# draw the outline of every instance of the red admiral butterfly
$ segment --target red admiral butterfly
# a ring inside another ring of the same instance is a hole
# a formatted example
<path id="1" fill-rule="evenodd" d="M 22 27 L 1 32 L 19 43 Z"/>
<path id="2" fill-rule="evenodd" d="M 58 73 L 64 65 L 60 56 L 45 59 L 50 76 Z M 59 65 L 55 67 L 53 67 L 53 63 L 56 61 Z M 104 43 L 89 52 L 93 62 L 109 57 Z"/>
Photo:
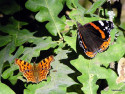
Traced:
<path id="1" fill-rule="evenodd" d="M 98 53 L 105 51 L 108 47 L 110 43 L 111 39 L 110 32 L 112 28 L 113 30 L 114 26 L 113 22 L 104 20 L 101 21 L 95 21 L 88 23 L 84 25 L 81 25 L 81 24 L 77 22 L 78 30 L 78 38 L 80 47 L 82 47 L 83 48 L 86 55 L 91 58 L 94 58 L 98 51 Z"/>

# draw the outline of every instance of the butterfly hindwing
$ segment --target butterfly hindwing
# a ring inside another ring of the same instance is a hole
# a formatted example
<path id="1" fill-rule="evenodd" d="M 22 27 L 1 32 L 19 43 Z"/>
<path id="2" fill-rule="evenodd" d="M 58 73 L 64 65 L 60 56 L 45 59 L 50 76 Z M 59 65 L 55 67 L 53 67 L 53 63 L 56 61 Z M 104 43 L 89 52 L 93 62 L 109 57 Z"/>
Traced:
<path id="1" fill-rule="evenodd" d="M 34 72 L 31 70 L 26 70 L 23 74 L 23 75 L 27 80 L 27 82 L 31 82 L 36 83 L 36 80 L 34 76 Z"/>

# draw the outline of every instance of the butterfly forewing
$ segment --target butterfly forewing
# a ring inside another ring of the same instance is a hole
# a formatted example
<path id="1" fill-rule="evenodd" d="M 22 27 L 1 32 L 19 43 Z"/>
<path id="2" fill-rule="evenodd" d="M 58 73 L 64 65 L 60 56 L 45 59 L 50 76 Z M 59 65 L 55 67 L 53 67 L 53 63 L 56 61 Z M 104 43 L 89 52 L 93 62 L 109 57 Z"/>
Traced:
<path id="1" fill-rule="evenodd" d="M 26 70 L 31 70 L 32 69 L 32 65 L 30 63 L 23 61 L 25 60 L 15 59 L 15 63 L 19 66 L 20 71 L 23 72 Z"/>
<path id="2" fill-rule="evenodd" d="M 84 52 L 92 57 L 94 57 L 96 54 L 97 52 L 95 51 L 99 48 L 103 41 L 100 37 L 95 34 L 91 26 L 87 24 L 84 26 L 82 26 L 79 22 L 78 29 L 78 37 L 80 46 L 84 49 Z M 97 43 L 94 41 L 98 41 L 99 39 L 99 42 Z"/>
<path id="3" fill-rule="evenodd" d="M 15 59 L 15 63 L 19 66 L 20 71 L 22 72 L 24 77 L 26 77 L 28 83 L 29 82 L 32 81 L 30 82 L 35 82 L 35 80 L 33 72 L 33 67 L 30 63 L 23 61 L 25 60 Z"/>
<path id="4" fill-rule="evenodd" d="M 54 59 L 53 56 L 48 56 L 50 57 L 46 58 L 37 64 L 39 65 L 37 66 L 39 71 L 38 70 L 39 78 L 38 76 L 39 81 L 42 81 L 44 78 L 45 80 L 47 75 L 49 72 L 50 67 L 51 69 L 50 64 Z"/>

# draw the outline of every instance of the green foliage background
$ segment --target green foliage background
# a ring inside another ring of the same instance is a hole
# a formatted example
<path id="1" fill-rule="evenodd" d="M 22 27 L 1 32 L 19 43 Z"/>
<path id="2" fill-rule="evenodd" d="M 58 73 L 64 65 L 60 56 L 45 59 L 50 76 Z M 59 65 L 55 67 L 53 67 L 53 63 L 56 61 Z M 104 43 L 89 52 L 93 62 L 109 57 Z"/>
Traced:
<path id="1" fill-rule="evenodd" d="M 0 3 L 2 4 L 0 10 L 2 15 L 6 17 L 6 22 L 2 22 L 4 17 L 1 17 L 0 30 L 1 33 L 0 38 L 0 48 L 1 46 L 0 55 L 0 76 L 1 74 L 0 81 L 0 94 L 17 94 L 15 89 L 19 90 L 20 88 L 24 94 L 70 94 L 68 93 L 75 94 L 95 94 L 99 93 L 104 94 L 124 94 L 124 92 L 114 91 L 112 90 L 123 90 L 125 87 L 125 83 L 116 84 L 117 72 L 108 67 L 111 62 L 117 63 L 120 59 L 120 58 L 124 56 L 125 52 L 125 40 L 124 36 L 123 31 L 116 26 L 111 32 L 111 37 L 112 39 L 111 44 L 108 50 L 102 53 L 98 53 L 94 59 L 88 59 L 84 57 L 84 55 L 79 54 L 77 47 L 77 29 L 74 29 L 73 26 L 76 25 L 76 21 L 78 21 L 82 24 L 97 20 L 103 20 L 100 16 L 94 13 L 98 7 L 102 10 L 101 6 L 107 1 L 105 0 L 98 0 L 90 6 L 89 10 L 85 8 L 80 5 L 77 0 L 27 0 L 24 7 L 18 2 L 14 0 L 8 1 L 1 0 Z M 37 84 L 27 83 L 19 71 L 16 75 L 15 72 L 19 69 L 14 63 L 14 58 L 19 58 L 28 62 L 31 62 L 31 60 L 34 60 L 34 57 L 38 57 L 38 61 L 39 61 L 53 54 L 55 61 L 51 63 L 52 68 L 47 78 L 47 81 L 43 81 Z M 14 15 L 18 12 L 22 11 L 25 7 L 28 10 L 32 11 L 32 15 L 30 17 L 37 22 L 40 28 L 40 33 L 36 28 L 32 31 L 32 27 L 28 21 L 21 21 L 17 19 Z M 59 14 L 63 11 L 64 5 L 71 10 L 68 15 L 72 20 L 68 20 L 64 12 L 59 18 Z M 97 83 L 102 79 L 105 79 L 107 86 Z M 119 32 L 119 35 L 116 42 L 113 41 L 116 31 Z M 24 87 L 16 87 L 14 90 L 12 87 L 20 84 L 21 82 Z M 87 17 L 84 15 L 88 14 L 91 16 Z M 124 28 L 124 24 L 123 26 L 121 22 L 121 28 Z M 10 85 L 5 82 L 9 80 Z M 108 87 L 107 92 L 104 88 Z M 25 27 L 31 27 L 31 30 Z M 22 80 L 19 83 L 18 79 Z M 101 86 L 104 89 L 100 89 Z M 17 93 L 21 94 L 21 92 Z M 45 28 L 44 26 L 45 23 Z"/>

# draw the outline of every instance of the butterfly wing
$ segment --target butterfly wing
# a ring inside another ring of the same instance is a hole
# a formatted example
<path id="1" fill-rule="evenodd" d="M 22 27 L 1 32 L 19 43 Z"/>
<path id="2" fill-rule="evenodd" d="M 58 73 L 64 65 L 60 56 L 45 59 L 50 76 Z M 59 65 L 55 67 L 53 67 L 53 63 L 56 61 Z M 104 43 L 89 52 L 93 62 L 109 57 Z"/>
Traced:
<path id="1" fill-rule="evenodd" d="M 113 23 L 109 21 L 93 21 L 95 22 L 88 23 L 84 25 L 81 25 L 81 24 L 77 22 L 78 30 L 78 37 L 80 46 L 83 48 L 85 53 L 88 57 L 92 58 L 98 53 L 96 52 L 101 52 L 105 51 L 108 47 L 111 39 L 110 34 L 111 33 L 109 33 L 112 28 L 113 30 Z"/>
<path id="2" fill-rule="evenodd" d="M 39 82 L 43 80 L 44 78 L 45 80 L 47 75 L 49 72 L 50 67 L 51 68 L 50 64 L 54 59 L 52 55 L 46 58 L 40 62 L 39 63 L 37 66 L 38 70 L 38 73 L 39 77 L 38 78 Z"/>
<path id="3" fill-rule="evenodd" d="M 101 21 L 95 21 L 91 23 L 90 22 L 91 26 L 93 26 L 97 31 L 98 29 L 98 31 L 100 34 L 101 40 L 102 38 L 103 42 L 97 50 L 98 52 L 102 52 L 106 50 L 108 47 L 110 43 L 111 39 L 110 32 L 112 28 L 113 30 L 114 26 L 113 22 L 109 21 L 103 20 Z M 95 27 L 95 25 L 96 25 L 96 26 Z"/>
<path id="4" fill-rule="evenodd" d="M 93 58 L 97 53 L 96 51 L 98 47 L 102 44 L 103 41 L 95 34 L 92 32 L 93 28 L 88 24 L 85 24 L 84 26 L 79 23 L 77 23 L 78 27 L 78 38 L 80 47 L 84 49 L 85 54 L 89 57 Z M 97 41 L 100 40 L 98 43 L 94 41 Z"/>
<path id="5" fill-rule="evenodd" d="M 25 60 L 15 59 L 15 65 L 16 63 L 19 67 L 20 72 L 22 72 L 24 77 L 27 79 L 27 82 L 34 82 L 35 84 L 36 80 L 34 76 L 33 67 L 30 63 L 23 61 Z"/>

